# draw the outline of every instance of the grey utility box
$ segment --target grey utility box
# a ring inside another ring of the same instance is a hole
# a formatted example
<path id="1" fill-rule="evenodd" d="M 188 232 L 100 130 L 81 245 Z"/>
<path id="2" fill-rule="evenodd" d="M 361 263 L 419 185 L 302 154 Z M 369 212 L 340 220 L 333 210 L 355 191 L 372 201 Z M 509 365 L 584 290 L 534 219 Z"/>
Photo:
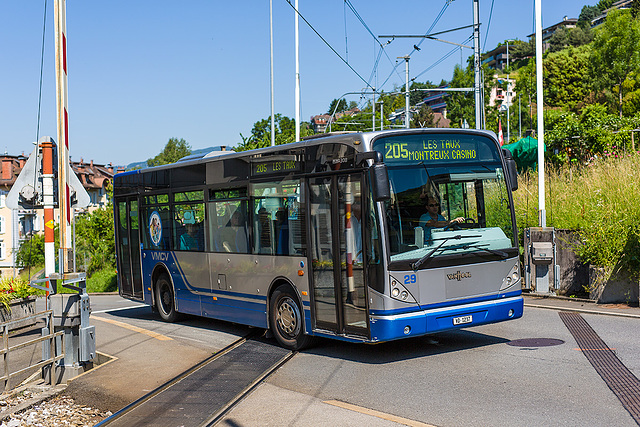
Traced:
<path id="1" fill-rule="evenodd" d="M 54 326 L 59 327 L 68 327 L 79 326 L 81 323 L 81 308 L 80 299 L 81 295 L 77 294 L 57 294 L 49 296 L 52 310 L 53 310 Z"/>
<path id="2" fill-rule="evenodd" d="M 531 247 L 532 245 L 531 254 L 531 259 L 534 264 L 551 264 L 554 258 L 553 253 L 553 242 L 539 242 L 532 242 Z"/>
<path id="3" fill-rule="evenodd" d="M 551 227 L 532 227 L 524 230 L 524 251 L 525 289 L 533 291 L 537 293 L 546 294 L 554 292 L 558 288 L 554 285 L 557 275 L 557 271 L 555 259 L 555 230 Z"/>

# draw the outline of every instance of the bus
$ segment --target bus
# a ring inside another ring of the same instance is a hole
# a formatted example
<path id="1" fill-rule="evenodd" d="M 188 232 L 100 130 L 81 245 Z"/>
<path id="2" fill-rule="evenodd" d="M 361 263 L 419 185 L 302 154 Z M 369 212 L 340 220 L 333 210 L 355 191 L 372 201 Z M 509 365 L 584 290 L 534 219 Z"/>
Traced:
<path id="1" fill-rule="evenodd" d="M 114 211 L 119 295 L 148 304 L 167 322 L 177 321 L 181 314 L 201 316 L 267 329 L 287 349 L 301 349 L 316 335 L 354 342 L 376 343 L 519 318 L 523 313 L 518 237 L 511 191 L 517 189 L 515 163 L 507 150 L 502 150 L 493 132 L 463 129 L 406 129 L 359 133 L 329 134 L 299 142 L 242 152 L 215 151 L 199 156 L 190 156 L 173 164 L 120 173 L 114 176 Z M 437 221 L 427 221 L 424 216 L 430 204 Z"/>

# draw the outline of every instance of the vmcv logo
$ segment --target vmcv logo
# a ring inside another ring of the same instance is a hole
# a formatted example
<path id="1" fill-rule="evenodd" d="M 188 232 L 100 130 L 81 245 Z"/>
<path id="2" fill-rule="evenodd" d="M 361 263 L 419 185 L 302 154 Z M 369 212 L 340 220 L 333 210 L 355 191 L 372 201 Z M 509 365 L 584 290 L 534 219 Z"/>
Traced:
<path id="1" fill-rule="evenodd" d="M 447 278 L 450 280 L 455 280 L 460 281 L 465 278 L 471 278 L 471 273 L 469 272 L 462 272 L 458 271 L 455 273 L 451 274 L 447 274 Z"/>

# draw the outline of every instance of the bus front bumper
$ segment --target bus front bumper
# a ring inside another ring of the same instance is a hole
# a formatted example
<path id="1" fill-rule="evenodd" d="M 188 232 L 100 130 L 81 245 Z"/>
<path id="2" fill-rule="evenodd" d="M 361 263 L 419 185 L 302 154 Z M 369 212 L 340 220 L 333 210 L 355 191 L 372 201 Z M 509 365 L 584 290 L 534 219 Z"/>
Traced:
<path id="1" fill-rule="evenodd" d="M 487 301 L 454 305 L 399 314 L 380 314 L 370 315 L 371 338 L 372 342 L 386 341 L 413 336 L 417 336 L 450 330 L 504 321 L 522 317 L 524 301 L 522 296 L 517 296 Z"/>

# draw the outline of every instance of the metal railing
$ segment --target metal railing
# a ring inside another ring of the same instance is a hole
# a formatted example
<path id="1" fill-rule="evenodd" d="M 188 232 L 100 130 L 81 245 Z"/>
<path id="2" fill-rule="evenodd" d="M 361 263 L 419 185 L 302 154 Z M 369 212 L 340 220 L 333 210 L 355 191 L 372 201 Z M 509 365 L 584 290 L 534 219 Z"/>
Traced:
<path id="1" fill-rule="evenodd" d="M 2 331 L 2 339 L 3 345 L 0 354 L 2 356 L 4 373 L 0 380 L 4 381 L 4 391 L 9 390 L 11 378 L 25 373 L 30 370 L 37 369 L 50 365 L 51 370 L 49 377 L 51 386 L 57 384 L 57 377 L 55 374 L 55 362 L 63 358 L 65 345 L 61 345 L 59 350 L 61 354 L 56 356 L 56 337 L 65 335 L 63 331 L 57 332 L 53 332 L 53 310 L 47 310 L 29 316 L 0 324 Z M 47 341 L 50 347 L 48 352 L 43 352 L 43 354 L 48 353 L 49 357 L 46 359 L 13 372 L 9 372 L 9 357 L 11 352 L 28 346 Z M 9 331 L 12 324 L 27 320 L 43 318 L 43 316 L 46 320 L 48 333 L 37 338 L 26 341 L 17 345 L 9 346 Z"/>

